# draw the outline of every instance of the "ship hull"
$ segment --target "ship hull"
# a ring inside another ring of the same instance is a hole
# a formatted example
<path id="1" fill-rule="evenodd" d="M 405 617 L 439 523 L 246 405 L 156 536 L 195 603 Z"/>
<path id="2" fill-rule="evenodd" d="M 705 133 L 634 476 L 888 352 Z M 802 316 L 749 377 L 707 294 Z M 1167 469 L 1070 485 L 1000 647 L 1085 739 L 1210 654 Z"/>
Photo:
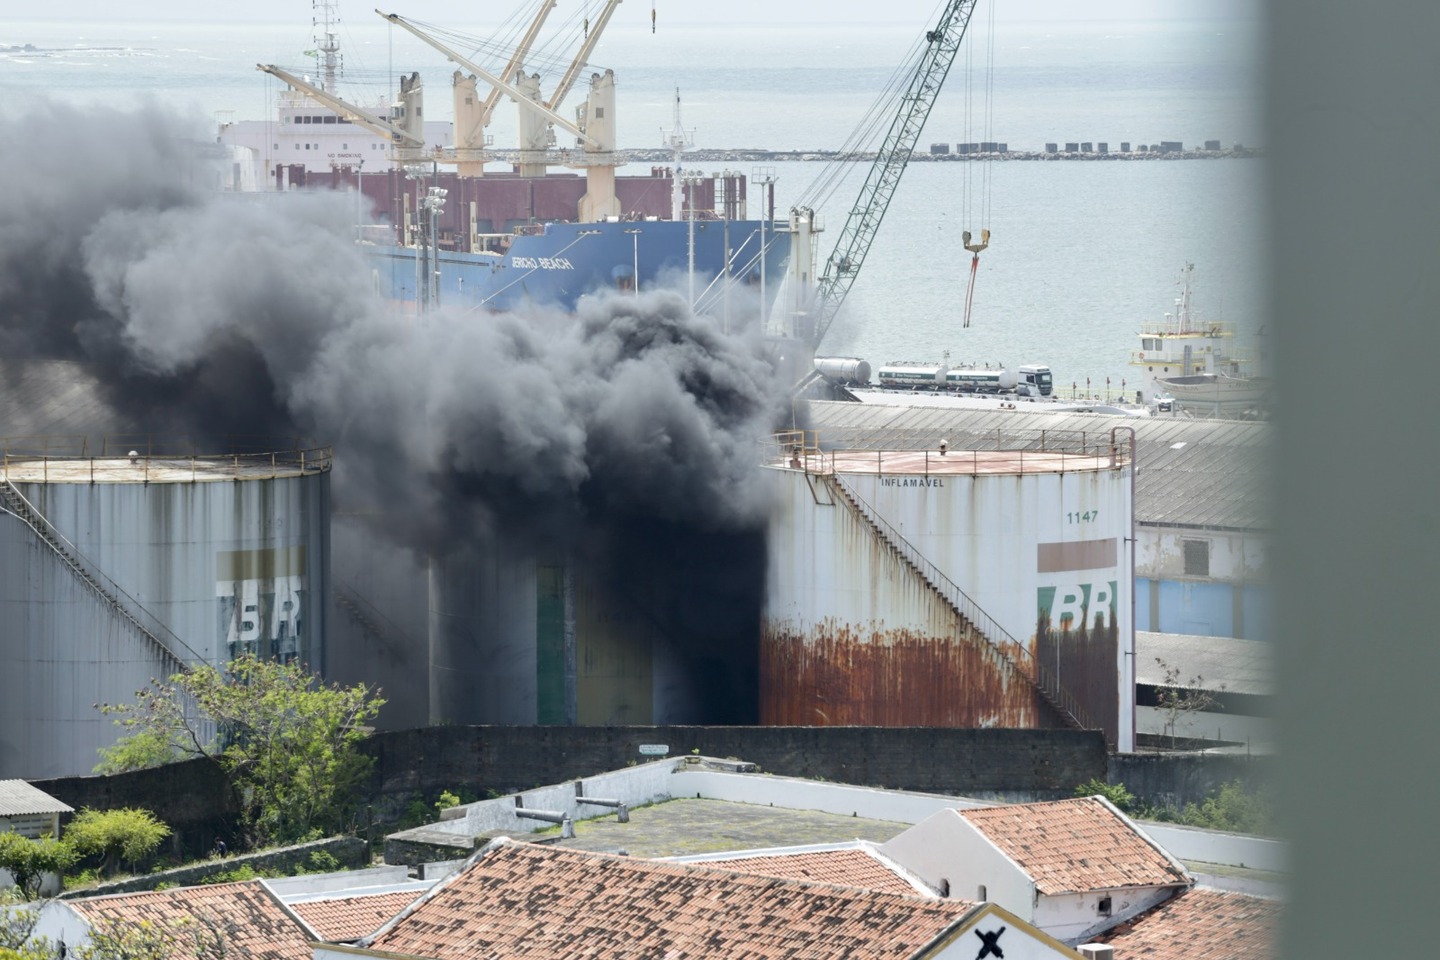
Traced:
<path id="1" fill-rule="evenodd" d="M 784 272 L 790 248 L 788 233 L 776 231 L 774 224 L 754 220 L 648 221 L 558 222 L 545 224 L 537 233 L 513 237 L 504 253 L 464 253 L 441 250 L 438 257 L 439 303 L 504 311 L 531 304 L 572 310 L 582 297 L 609 291 L 634 292 L 637 273 L 641 292 L 663 286 L 689 293 L 693 247 L 693 289 L 699 301 L 715 279 L 727 272 L 741 288 L 754 291 L 756 301 L 772 299 Z M 390 300 L 414 302 L 421 274 L 420 251 L 412 247 L 376 246 L 370 252 L 379 292 Z"/>

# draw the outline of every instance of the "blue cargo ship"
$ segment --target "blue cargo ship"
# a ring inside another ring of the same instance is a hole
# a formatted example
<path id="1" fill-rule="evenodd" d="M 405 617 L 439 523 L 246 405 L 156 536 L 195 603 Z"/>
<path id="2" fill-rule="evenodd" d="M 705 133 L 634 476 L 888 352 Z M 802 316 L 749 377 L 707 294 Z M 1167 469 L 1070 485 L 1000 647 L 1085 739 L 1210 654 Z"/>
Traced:
<path id="1" fill-rule="evenodd" d="M 651 220 L 589 223 L 548 222 L 533 232 L 509 236 L 502 251 L 466 252 L 439 249 L 435 268 L 438 303 L 504 311 L 530 303 L 572 310 L 579 298 L 609 290 L 642 291 L 660 286 L 694 291 L 697 299 L 714 299 L 722 276 L 730 276 L 730 283 L 753 290 L 758 298 L 771 301 L 785 270 L 790 250 L 790 235 L 782 225 L 756 220 L 708 220 L 693 221 Z M 425 294 L 422 275 L 427 265 L 424 251 L 413 247 L 375 246 L 372 251 L 379 293 L 390 300 L 415 302 L 417 287 Z"/>

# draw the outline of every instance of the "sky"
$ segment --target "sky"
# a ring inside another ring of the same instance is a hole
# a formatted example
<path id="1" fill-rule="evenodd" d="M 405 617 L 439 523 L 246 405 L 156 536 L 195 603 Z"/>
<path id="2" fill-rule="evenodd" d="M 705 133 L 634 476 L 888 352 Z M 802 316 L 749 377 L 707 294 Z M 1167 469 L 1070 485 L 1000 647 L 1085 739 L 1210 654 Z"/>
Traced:
<path id="1" fill-rule="evenodd" d="M 686 23 L 735 22 L 819 22 L 830 23 L 926 20 L 938 7 L 939 0 L 750 0 L 727 0 L 722 4 L 689 0 L 626 0 L 615 14 L 616 20 L 647 19 L 652 4 L 659 22 Z M 65 0 L 31 10 L 28 18 L 50 20 L 191 20 L 288 22 L 311 6 L 309 0 L 228 0 L 201 8 L 191 0 L 128 0 L 122 5 L 109 0 Z M 999 0 L 995 18 L 1025 20 L 1200 19 L 1255 15 L 1264 0 L 1170 0 Z M 396 0 L 379 8 L 426 22 L 471 23 L 508 16 L 522 0 L 507 0 L 486 4 L 468 0 Z M 368 15 L 375 3 L 335 0 L 341 18 Z M 603 0 L 582 0 L 598 9 Z"/>

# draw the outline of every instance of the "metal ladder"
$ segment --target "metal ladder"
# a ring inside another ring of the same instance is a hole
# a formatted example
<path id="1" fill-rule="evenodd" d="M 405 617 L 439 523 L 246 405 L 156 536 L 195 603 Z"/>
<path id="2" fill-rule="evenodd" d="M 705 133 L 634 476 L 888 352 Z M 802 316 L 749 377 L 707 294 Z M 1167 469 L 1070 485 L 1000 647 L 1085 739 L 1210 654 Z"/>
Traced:
<path id="1" fill-rule="evenodd" d="M 120 618 L 131 626 L 155 647 L 168 673 L 183 672 L 190 668 L 180 650 L 188 654 L 192 662 L 204 662 L 204 658 L 177 637 L 158 619 L 83 556 L 74 545 L 49 522 L 37 508 L 26 499 L 8 478 L 0 483 L 0 512 L 8 513 L 27 526 L 44 545 L 51 551 Z"/>
<path id="2" fill-rule="evenodd" d="M 1024 677 L 1067 726 L 1081 730 L 1100 729 L 1087 715 L 1077 700 L 1060 682 L 1058 676 L 1046 668 L 1020 643 L 1011 636 L 898 532 L 886 522 L 838 476 L 825 473 L 822 478 L 855 515 L 867 524 L 883 544 L 903 563 L 959 617 L 967 633 L 973 634 L 991 645 L 1019 676 Z"/>

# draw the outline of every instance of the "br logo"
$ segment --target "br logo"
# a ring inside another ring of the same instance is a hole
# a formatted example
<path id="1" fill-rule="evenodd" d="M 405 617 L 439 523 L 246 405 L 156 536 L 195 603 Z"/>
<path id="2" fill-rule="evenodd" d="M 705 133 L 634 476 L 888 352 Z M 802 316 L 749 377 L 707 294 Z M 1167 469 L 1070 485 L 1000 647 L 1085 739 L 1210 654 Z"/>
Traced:
<path id="1" fill-rule="evenodd" d="M 1103 615 L 1106 626 L 1115 622 L 1118 581 L 1111 580 L 1095 583 L 1061 585 L 1037 588 L 1038 617 L 1053 629 L 1068 631 L 1078 629 L 1082 623 L 1090 630 Z"/>

